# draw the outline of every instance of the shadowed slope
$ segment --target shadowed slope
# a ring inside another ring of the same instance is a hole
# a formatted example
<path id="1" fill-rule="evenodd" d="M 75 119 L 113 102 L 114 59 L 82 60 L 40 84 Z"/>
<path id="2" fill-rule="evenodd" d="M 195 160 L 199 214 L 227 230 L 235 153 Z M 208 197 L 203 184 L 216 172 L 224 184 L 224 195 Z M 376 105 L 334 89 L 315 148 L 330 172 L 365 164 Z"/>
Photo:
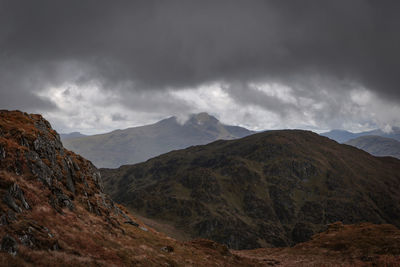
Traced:
<path id="1" fill-rule="evenodd" d="M 122 203 L 143 216 L 164 222 L 169 222 L 193 237 L 204 237 L 226 244 L 232 248 L 241 249 L 274 246 L 287 246 L 308 240 L 312 235 L 325 229 L 325 225 L 337 221 L 352 223 L 367 221 L 377 223 L 389 223 L 400 226 L 400 161 L 393 158 L 376 158 L 365 152 L 350 146 L 340 144 L 311 132 L 295 130 L 261 132 L 238 140 L 226 141 L 219 141 L 206 145 L 193 147 L 168 153 L 139 164 L 123 166 L 116 170 L 106 169 L 101 170 L 105 181 L 105 188 L 115 201 Z"/>

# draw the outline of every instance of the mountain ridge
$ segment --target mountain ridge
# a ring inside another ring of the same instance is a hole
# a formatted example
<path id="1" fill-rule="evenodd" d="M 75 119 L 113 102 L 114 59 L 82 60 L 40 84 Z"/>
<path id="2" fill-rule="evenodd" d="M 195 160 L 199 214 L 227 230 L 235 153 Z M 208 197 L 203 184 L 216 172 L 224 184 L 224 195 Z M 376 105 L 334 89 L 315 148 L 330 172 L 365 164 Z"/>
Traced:
<path id="1" fill-rule="evenodd" d="M 339 130 L 337 129 L 322 133 L 319 135 L 327 137 L 340 143 L 344 143 L 352 139 L 367 135 L 374 135 L 389 138 L 396 139 L 394 140 L 400 141 L 400 128 L 398 127 L 392 127 L 392 129 L 390 132 L 386 132 L 380 129 L 378 129 L 367 131 L 355 133 L 344 130 Z"/>
<path id="2" fill-rule="evenodd" d="M 61 141 L 63 141 L 69 139 L 78 138 L 88 136 L 86 135 L 85 135 L 79 132 L 71 132 L 69 133 L 61 133 L 59 134 Z"/>

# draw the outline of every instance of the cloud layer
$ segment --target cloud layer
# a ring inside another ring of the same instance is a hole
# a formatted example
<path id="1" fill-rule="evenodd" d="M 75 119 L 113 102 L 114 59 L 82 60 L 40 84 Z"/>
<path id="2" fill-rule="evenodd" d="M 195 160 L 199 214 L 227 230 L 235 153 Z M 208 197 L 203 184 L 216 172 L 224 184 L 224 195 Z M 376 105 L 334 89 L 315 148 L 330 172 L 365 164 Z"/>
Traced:
<path id="1" fill-rule="evenodd" d="M 102 1 L 86 0 L 57 1 L 51 0 L 41 1 L 0 0 L 0 107 L 15 108 L 44 113 L 53 118 L 61 130 L 101 130 L 131 124 L 153 121 L 162 117 L 206 110 L 229 122 L 256 128 L 300 127 L 321 129 L 332 128 L 346 128 L 355 130 L 384 125 L 400 125 L 400 120 L 394 112 L 399 111 L 400 95 L 399 55 L 400 39 L 398 32 L 400 3 L 394 0 L 378 1 L 353 0 L 322 1 L 318 0 L 292 1 L 151 1 Z M 75 120 L 60 119 L 70 117 L 70 109 L 75 112 Z"/>

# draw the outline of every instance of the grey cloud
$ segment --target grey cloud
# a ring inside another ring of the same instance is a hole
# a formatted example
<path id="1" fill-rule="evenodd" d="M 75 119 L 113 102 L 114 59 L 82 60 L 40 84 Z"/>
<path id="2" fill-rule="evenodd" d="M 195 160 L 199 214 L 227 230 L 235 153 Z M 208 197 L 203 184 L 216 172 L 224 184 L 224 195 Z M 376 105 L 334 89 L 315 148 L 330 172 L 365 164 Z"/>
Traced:
<path id="1" fill-rule="evenodd" d="M 237 82 L 235 83 L 231 83 L 224 87 L 225 91 L 238 103 L 245 105 L 256 105 L 263 109 L 268 110 L 277 114 L 283 118 L 291 113 L 300 111 L 298 106 L 295 104 L 286 102 L 282 99 L 275 96 L 268 95 L 258 90 L 255 90 L 254 86 L 247 84 Z"/>
<path id="2" fill-rule="evenodd" d="M 317 100 L 323 100 L 324 95 L 319 93 L 322 87 L 328 89 L 338 100 L 345 96 L 350 84 L 366 88 L 380 97 L 397 104 L 400 99 L 400 76 L 397 72 L 400 68 L 400 37 L 398 33 L 400 1 L 394 0 L 346 0 L 324 1 L 319 0 L 285 1 L 238 0 L 234 1 L 154 0 L 132 1 L 75 0 L 65 1 L 43 0 L 32 1 L 12 0 L 0 0 L 0 106 L 40 107 L 55 108 L 52 103 L 36 96 L 35 92 L 49 86 L 56 86 L 67 82 L 84 85 L 96 81 L 105 90 L 113 90 L 122 95 L 121 103 L 130 109 L 133 102 L 136 108 L 151 112 L 152 108 L 160 112 L 168 112 L 168 105 L 175 112 L 191 109 L 181 103 L 172 103 L 156 104 L 162 102 L 162 92 L 154 100 L 149 97 L 156 90 L 172 90 L 194 87 L 211 81 L 220 81 L 228 85 L 230 95 L 238 102 L 263 106 L 283 116 L 299 109 L 296 105 L 279 102 L 247 88 L 247 84 L 254 81 L 273 81 L 293 87 L 296 97 L 311 97 Z M 342 107 L 333 100 L 322 116 L 333 119 Z M 148 90 L 146 101 L 137 100 L 137 92 Z"/>
<path id="3" fill-rule="evenodd" d="M 2 1 L 1 51 L 8 57 L 16 57 L 28 62 L 61 62 L 67 60 L 82 61 L 96 68 L 96 73 L 91 73 L 109 81 L 126 79 L 135 81 L 143 87 L 158 88 L 188 86 L 212 80 L 241 80 L 271 77 L 285 79 L 296 74 L 322 73 L 340 79 L 353 79 L 373 90 L 398 97 L 399 93 L 397 87 L 400 80 L 397 70 L 400 66 L 397 50 L 400 38 L 397 33 L 400 20 L 397 14 L 400 6 L 399 1 L 343 1 L 322 1 L 318 0 L 292 1 L 113 1 L 112 5 L 109 1 L 18 1 Z"/>
<path id="4" fill-rule="evenodd" d="M 5 66 L 0 60 L 0 108 L 5 109 L 20 109 L 32 112 L 36 112 L 55 109 L 54 104 L 47 100 L 36 95 L 35 92 L 40 90 L 45 82 L 46 79 L 41 71 L 34 70 L 34 68 L 28 70 L 23 66 L 18 64 L 17 66 L 12 64 Z"/>
<path id="5" fill-rule="evenodd" d="M 111 117 L 112 121 L 123 121 L 127 120 L 127 116 L 117 113 L 114 114 L 113 113 Z"/>

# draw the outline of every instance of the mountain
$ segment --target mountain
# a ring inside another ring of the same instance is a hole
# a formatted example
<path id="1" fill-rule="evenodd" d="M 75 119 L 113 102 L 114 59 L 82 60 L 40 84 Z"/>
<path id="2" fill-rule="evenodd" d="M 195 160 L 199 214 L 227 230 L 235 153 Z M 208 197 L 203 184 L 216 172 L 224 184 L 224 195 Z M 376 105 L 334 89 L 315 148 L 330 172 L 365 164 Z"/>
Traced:
<path id="1" fill-rule="evenodd" d="M 173 150 L 185 148 L 194 145 L 205 144 L 220 139 L 233 139 L 243 137 L 252 134 L 253 132 L 241 127 L 233 126 L 228 126 L 220 123 L 216 118 L 205 113 L 193 115 L 183 124 L 179 124 L 175 116 L 150 125 L 119 130 L 104 134 L 64 140 L 65 147 L 89 159 L 98 167 L 118 167 L 124 164 L 131 164 L 141 162 L 166 152 Z"/>
<path id="2" fill-rule="evenodd" d="M 186 265 L 207 266 L 256 266 L 256 261 L 232 254 L 226 247 L 208 240 L 198 240 L 182 243 L 157 232 L 138 221 L 121 206 L 116 204 L 104 193 L 100 174 L 93 164 L 80 156 L 63 148 L 58 134 L 51 128 L 50 124 L 39 115 L 2 110 L 0 116 L 0 266 L 182 266 Z"/>
<path id="3" fill-rule="evenodd" d="M 400 159 L 400 142 L 394 139 L 377 136 L 363 136 L 347 141 L 346 144 L 356 147 L 376 156 L 391 156 Z"/>
<path id="4" fill-rule="evenodd" d="M 345 143 L 350 140 L 353 139 L 363 136 L 370 135 L 380 136 L 383 137 L 395 139 L 399 141 L 400 141 L 400 128 L 398 127 L 393 127 L 391 132 L 385 132 L 379 129 L 368 131 L 356 133 L 348 132 L 350 131 L 340 130 L 332 130 L 328 132 L 322 133 L 320 134 L 323 136 L 327 137 L 336 141 L 340 143 Z"/>
<path id="5" fill-rule="evenodd" d="M 79 132 L 72 132 L 70 133 L 62 133 L 61 132 L 60 137 L 62 141 L 69 139 L 84 137 L 87 135 L 82 134 Z"/>
<path id="6" fill-rule="evenodd" d="M 341 144 L 311 132 L 298 130 L 284 130 L 259 133 L 236 140 L 224 141 L 220 140 L 207 145 L 196 146 L 168 153 L 139 164 L 122 166 L 117 169 L 101 169 L 106 191 L 117 202 L 125 205 L 139 215 L 161 222 L 173 225 L 190 237 L 199 237 L 211 239 L 235 249 L 247 249 L 272 246 L 279 247 L 288 246 L 308 240 L 314 234 L 326 229 L 326 224 L 338 221 L 348 224 L 366 221 L 376 223 L 389 223 L 400 227 L 400 161 L 393 158 L 378 158 L 351 146 Z"/>
<path id="7" fill-rule="evenodd" d="M 342 130 L 331 130 L 331 131 L 323 133 L 321 133 L 321 135 L 327 137 L 340 143 L 344 143 L 351 139 L 358 138 L 356 137 L 362 136 L 362 133 L 353 133 L 348 131 Z"/>

